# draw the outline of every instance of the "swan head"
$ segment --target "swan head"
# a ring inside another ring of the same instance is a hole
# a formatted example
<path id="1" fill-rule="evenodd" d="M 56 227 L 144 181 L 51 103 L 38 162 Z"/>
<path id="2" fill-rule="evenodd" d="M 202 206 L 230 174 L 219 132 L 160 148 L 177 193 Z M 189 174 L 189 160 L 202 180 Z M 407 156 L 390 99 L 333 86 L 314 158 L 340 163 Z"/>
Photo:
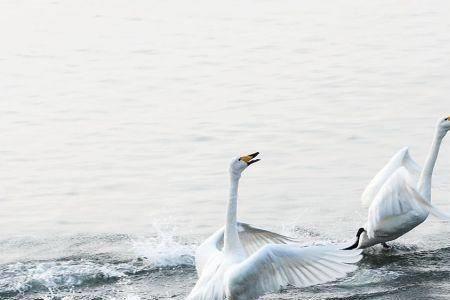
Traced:
<path id="1" fill-rule="evenodd" d="M 450 129 L 450 116 L 438 120 L 438 132 L 443 135 L 445 135 Z"/>
<path id="2" fill-rule="evenodd" d="M 240 176 L 240 175 L 247 167 L 256 162 L 260 160 L 261 159 L 255 159 L 255 158 L 259 153 L 260 152 L 256 152 L 251 154 L 239 157 L 232 160 L 230 166 L 229 171 L 230 169 L 230 174 Z"/>

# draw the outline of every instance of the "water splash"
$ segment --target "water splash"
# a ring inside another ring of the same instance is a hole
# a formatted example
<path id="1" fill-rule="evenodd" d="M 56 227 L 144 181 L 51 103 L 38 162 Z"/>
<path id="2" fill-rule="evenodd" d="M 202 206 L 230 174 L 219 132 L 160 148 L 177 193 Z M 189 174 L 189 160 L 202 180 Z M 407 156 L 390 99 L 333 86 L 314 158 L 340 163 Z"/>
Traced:
<path id="1" fill-rule="evenodd" d="M 177 240 L 176 235 L 177 230 L 175 226 L 171 225 L 162 225 L 156 222 L 153 226 L 157 234 L 155 237 L 145 238 L 139 238 L 132 240 L 134 250 L 137 255 L 147 259 L 151 266 L 156 267 L 167 267 L 185 265 L 194 266 L 194 255 L 196 246 L 192 244 L 184 243 Z"/>
<path id="2" fill-rule="evenodd" d="M 152 272 L 156 268 L 171 267 L 184 265 L 193 266 L 195 245 L 181 242 L 177 238 L 176 234 L 177 230 L 175 226 L 169 225 L 154 225 L 156 235 L 151 237 L 132 237 L 121 239 L 122 245 L 120 253 L 103 253 L 96 255 L 82 256 L 75 256 L 49 260 L 33 260 L 25 262 L 13 262 L 0 265 L 0 295 L 15 295 L 38 291 L 47 292 L 50 298 L 61 290 L 67 291 L 71 289 L 87 285 L 98 284 L 124 279 L 135 274 L 148 271 Z M 125 253 L 130 253 L 128 258 L 117 261 L 117 257 Z M 73 243 L 72 239 L 68 239 L 66 246 L 70 248 Z M 138 299 L 130 293 L 130 299 Z M 91 242 L 97 244 L 96 239 L 93 238 Z M 90 244 L 86 246 L 90 248 Z"/>

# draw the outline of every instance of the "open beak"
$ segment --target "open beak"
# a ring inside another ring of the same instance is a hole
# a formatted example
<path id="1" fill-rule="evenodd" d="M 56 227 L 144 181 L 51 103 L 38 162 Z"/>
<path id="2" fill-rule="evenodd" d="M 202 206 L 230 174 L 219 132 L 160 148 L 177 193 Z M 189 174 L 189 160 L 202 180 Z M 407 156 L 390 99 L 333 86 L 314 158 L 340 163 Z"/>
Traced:
<path id="1" fill-rule="evenodd" d="M 261 159 L 254 159 L 259 153 L 260 152 L 255 152 L 255 153 L 245 156 L 240 157 L 239 160 L 243 161 L 249 165 L 250 165 L 260 160 Z"/>

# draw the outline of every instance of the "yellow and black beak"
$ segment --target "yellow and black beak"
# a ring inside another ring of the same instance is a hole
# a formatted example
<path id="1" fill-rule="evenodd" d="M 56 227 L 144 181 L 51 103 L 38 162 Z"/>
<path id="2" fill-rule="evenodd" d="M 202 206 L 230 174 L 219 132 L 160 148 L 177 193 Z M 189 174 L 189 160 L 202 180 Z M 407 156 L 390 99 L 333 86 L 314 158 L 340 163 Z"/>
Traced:
<path id="1" fill-rule="evenodd" d="M 255 152 L 255 153 L 248 155 L 240 157 L 239 160 L 243 161 L 249 165 L 250 165 L 260 160 L 261 159 L 254 159 L 259 153 L 260 152 Z"/>
<path id="2" fill-rule="evenodd" d="M 450 116 L 449 116 L 444 120 L 450 121 Z"/>

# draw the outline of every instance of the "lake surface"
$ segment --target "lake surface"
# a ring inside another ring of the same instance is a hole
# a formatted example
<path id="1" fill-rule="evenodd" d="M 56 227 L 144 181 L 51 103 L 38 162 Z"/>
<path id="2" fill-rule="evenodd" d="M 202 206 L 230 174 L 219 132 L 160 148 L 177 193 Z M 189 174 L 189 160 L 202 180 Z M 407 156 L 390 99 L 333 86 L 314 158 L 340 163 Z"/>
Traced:
<path id="1" fill-rule="evenodd" d="M 228 191 L 228 164 L 234 156 L 260 151 L 262 160 L 244 172 L 240 185 L 239 220 L 300 238 L 306 245 L 350 241 L 366 219 L 367 210 L 360 205 L 360 196 L 367 183 L 398 149 L 409 145 L 412 155 L 421 165 L 426 157 L 437 119 L 450 114 L 450 2 L 446 1 L 234 1 L 60 1 L 2 1 L 0 5 L 0 299 L 184 299 L 196 281 L 193 255 L 197 245 L 223 224 Z M 337 282 L 304 289 L 288 289 L 279 294 L 268 295 L 263 299 L 450 299 L 450 225 L 432 218 L 394 243 L 394 250 L 384 251 L 377 247 L 367 250 L 357 272 Z M 450 141 L 444 140 L 437 164 L 433 200 L 442 209 L 450 212 Z"/>

